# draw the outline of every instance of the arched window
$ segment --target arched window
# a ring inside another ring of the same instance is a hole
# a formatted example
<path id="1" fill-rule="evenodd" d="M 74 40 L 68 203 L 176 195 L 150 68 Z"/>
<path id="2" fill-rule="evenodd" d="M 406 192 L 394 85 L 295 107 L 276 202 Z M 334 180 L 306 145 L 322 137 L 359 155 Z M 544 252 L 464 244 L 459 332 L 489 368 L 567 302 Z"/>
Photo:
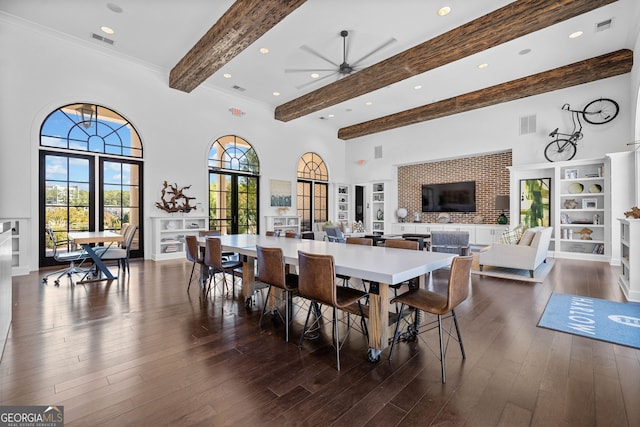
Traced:
<path id="1" fill-rule="evenodd" d="M 302 231 L 312 231 L 314 222 L 326 222 L 328 218 L 328 173 L 326 165 L 323 160 L 318 154 L 311 152 L 306 152 L 299 160 L 297 172 L 298 179 L 297 184 L 297 212 L 301 219 Z"/>
<path id="2" fill-rule="evenodd" d="M 141 139 L 137 131 L 129 121 L 113 110 L 95 104 L 77 103 L 60 107 L 48 115 L 41 125 L 40 136 L 40 265 L 50 265 L 54 263 L 48 255 L 50 243 L 45 237 L 45 227 L 52 227 L 58 241 L 65 241 L 68 231 L 111 230 L 120 231 L 125 223 L 137 225 L 139 229 L 131 248 L 130 257 L 143 256 L 142 186 L 143 164 L 141 160 L 143 153 Z M 58 251 L 70 249 L 65 246 Z"/>
<path id="3" fill-rule="evenodd" d="M 46 118 L 41 128 L 40 139 L 40 145 L 44 147 L 59 148 L 71 150 L 131 157 L 142 158 L 142 145 L 138 133 L 129 121 L 114 111 L 98 105 L 84 103 L 82 104 L 72 104 L 58 108 Z"/>
<path id="4" fill-rule="evenodd" d="M 211 230 L 219 230 L 224 234 L 257 234 L 259 218 L 259 159 L 251 144 L 239 136 L 228 135 L 219 138 L 213 143 L 208 155 L 209 177 L 209 214 Z"/>

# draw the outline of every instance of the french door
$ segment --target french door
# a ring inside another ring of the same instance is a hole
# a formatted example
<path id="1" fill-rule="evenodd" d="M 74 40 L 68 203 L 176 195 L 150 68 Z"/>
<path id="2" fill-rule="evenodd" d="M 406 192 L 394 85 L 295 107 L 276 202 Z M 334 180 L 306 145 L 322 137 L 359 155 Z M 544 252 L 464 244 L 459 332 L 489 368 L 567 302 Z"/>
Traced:
<path id="1" fill-rule="evenodd" d="M 223 173 L 211 171 L 209 177 L 209 226 L 211 230 L 219 230 L 224 234 L 258 234 L 259 214 L 258 208 L 259 204 L 259 180 L 257 176 L 234 173 Z"/>
<path id="2" fill-rule="evenodd" d="M 59 245 L 57 250 L 64 252 L 72 249 L 67 241 L 67 233 L 74 231 L 101 230 L 111 230 L 120 231 L 123 223 L 131 223 L 139 226 L 139 230 L 131 249 L 130 257 L 143 256 L 143 239 L 141 203 L 142 197 L 142 163 L 133 161 L 109 158 L 97 155 L 87 155 L 58 152 L 41 151 L 40 153 L 39 230 L 40 239 L 39 250 L 40 266 L 47 266 L 57 264 L 51 257 L 52 244 L 45 234 L 46 227 L 51 227 Z M 96 177 L 96 167 L 100 171 Z"/>

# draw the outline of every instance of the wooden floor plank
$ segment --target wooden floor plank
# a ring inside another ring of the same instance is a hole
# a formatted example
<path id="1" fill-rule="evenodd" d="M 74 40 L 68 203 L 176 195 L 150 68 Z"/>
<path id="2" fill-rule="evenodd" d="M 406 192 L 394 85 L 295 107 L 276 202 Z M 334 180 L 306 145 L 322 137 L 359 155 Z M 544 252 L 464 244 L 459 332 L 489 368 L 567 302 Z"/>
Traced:
<path id="1" fill-rule="evenodd" d="M 625 302 L 617 282 L 618 269 L 604 263 L 558 260 L 543 283 L 535 284 L 473 275 L 470 297 L 456 309 L 467 355 L 466 361 L 453 341 L 446 356 L 447 382 L 442 385 L 439 362 L 424 341 L 397 344 L 391 362 L 384 351 L 378 364 L 366 361 L 366 340 L 354 331 L 341 351 L 342 371 L 337 372 L 328 321 L 318 339 L 305 341 L 301 349 L 297 347 L 306 311 L 295 313 L 290 344 L 285 342 L 283 324 L 268 314 L 261 331 L 257 326 L 261 305 L 246 307 L 244 301 L 219 293 L 207 299 L 195 285 L 185 290 L 191 264 L 182 260 L 164 262 L 132 261 L 130 276 L 122 275 L 117 281 L 75 285 L 64 281 L 60 287 L 42 284 L 40 279 L 49 269 L 14 278 L 14 318 L 0 366 L 0 405 L 58 404 L 65 406 L 65 421 L 69 426 L 100 425 L 259 425 L 270 426 L 297 425 L 382 425 L 386 426 L 447 425 L 519 426 L 523 425 L 640 426 L 640 350 L 536 327 L 551 293 L 558 292 Z M 441 280 L 448 272 L 439 270 L 427 286 L 442 293 Z M 424 335 L 430 347 L 437 349 L 437 334 Z"/>

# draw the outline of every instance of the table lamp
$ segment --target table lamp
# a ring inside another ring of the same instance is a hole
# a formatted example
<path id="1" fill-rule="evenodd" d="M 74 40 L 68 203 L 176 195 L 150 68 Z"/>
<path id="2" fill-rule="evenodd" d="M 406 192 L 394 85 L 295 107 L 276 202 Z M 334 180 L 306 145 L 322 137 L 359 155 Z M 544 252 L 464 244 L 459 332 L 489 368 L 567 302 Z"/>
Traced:
<path id="1" fill-rule="evenodd" d="M 508 195 L 500 195 L 496 197 L 496 203 L 495 205 L 497 210 L 501 210 L 502 211 L 497 220 L 497 224 L 508 224 L 508 219 L 505 214 L 505 210 L 510 210 L 510 200 Z"/>
<path id="2" fill-rule="evenodd" d="M 407 216 L 408 215 L 408 211 L 404 208 L 398 208 L 396 213 L 399 220 L 399 222 L 404 222 L 404 220 Z"/>

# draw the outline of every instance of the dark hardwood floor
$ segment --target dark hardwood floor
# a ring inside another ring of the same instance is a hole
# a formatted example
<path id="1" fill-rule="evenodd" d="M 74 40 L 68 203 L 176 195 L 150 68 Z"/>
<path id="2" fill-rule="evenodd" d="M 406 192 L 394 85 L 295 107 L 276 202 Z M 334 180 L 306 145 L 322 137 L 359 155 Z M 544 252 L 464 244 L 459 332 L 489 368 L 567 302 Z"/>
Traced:
<path id="1" fill-rule="evenodd" d="M 14 301 L 13 324 L 0 367 L 0 405 L 64 405 L 66 426 L 126 425 L 279 425 L 358 425 L 583 426 L 640 426 L 640 351 L 625 347 L 536 327 L 551 292 L 562 292 L 619 301 L 625 300 L 617 284 L 617 270 L 604 263 L 558 260 L 543 284 L 536 284 L 472 276 L 472 293 L 457 311 L 468 358 L 463 361 L 458 347 L 451 343 L 447 359 L 447 384 L 441 384 L 439 361 L 423 342 L 398 344 L 391 363 L 386 349 L 379 364 L 367 362 L 365 339 L 353 331 L 342 351 L 342 371 L 336 372 L 330 331 L 316 340 L 306 340 L 301 351 L 297 346 L 304 316 L 298 312 L 290 343 L 284 343 L 284 326 L 269 317 L 261 332 L 258 328 L 259 309 L 217 294 L 214 300 L 203 298 L 197 285 L 185 292 L 190 265 L 182 261 L 131 261 L 131 275 L 114 281 L 71 286 L 65 279 L 60 287 L 40 283 L 45 270 L 14 278 L 13 295 Z M 436 332 L 426 338 L 437 344 Z"/>

